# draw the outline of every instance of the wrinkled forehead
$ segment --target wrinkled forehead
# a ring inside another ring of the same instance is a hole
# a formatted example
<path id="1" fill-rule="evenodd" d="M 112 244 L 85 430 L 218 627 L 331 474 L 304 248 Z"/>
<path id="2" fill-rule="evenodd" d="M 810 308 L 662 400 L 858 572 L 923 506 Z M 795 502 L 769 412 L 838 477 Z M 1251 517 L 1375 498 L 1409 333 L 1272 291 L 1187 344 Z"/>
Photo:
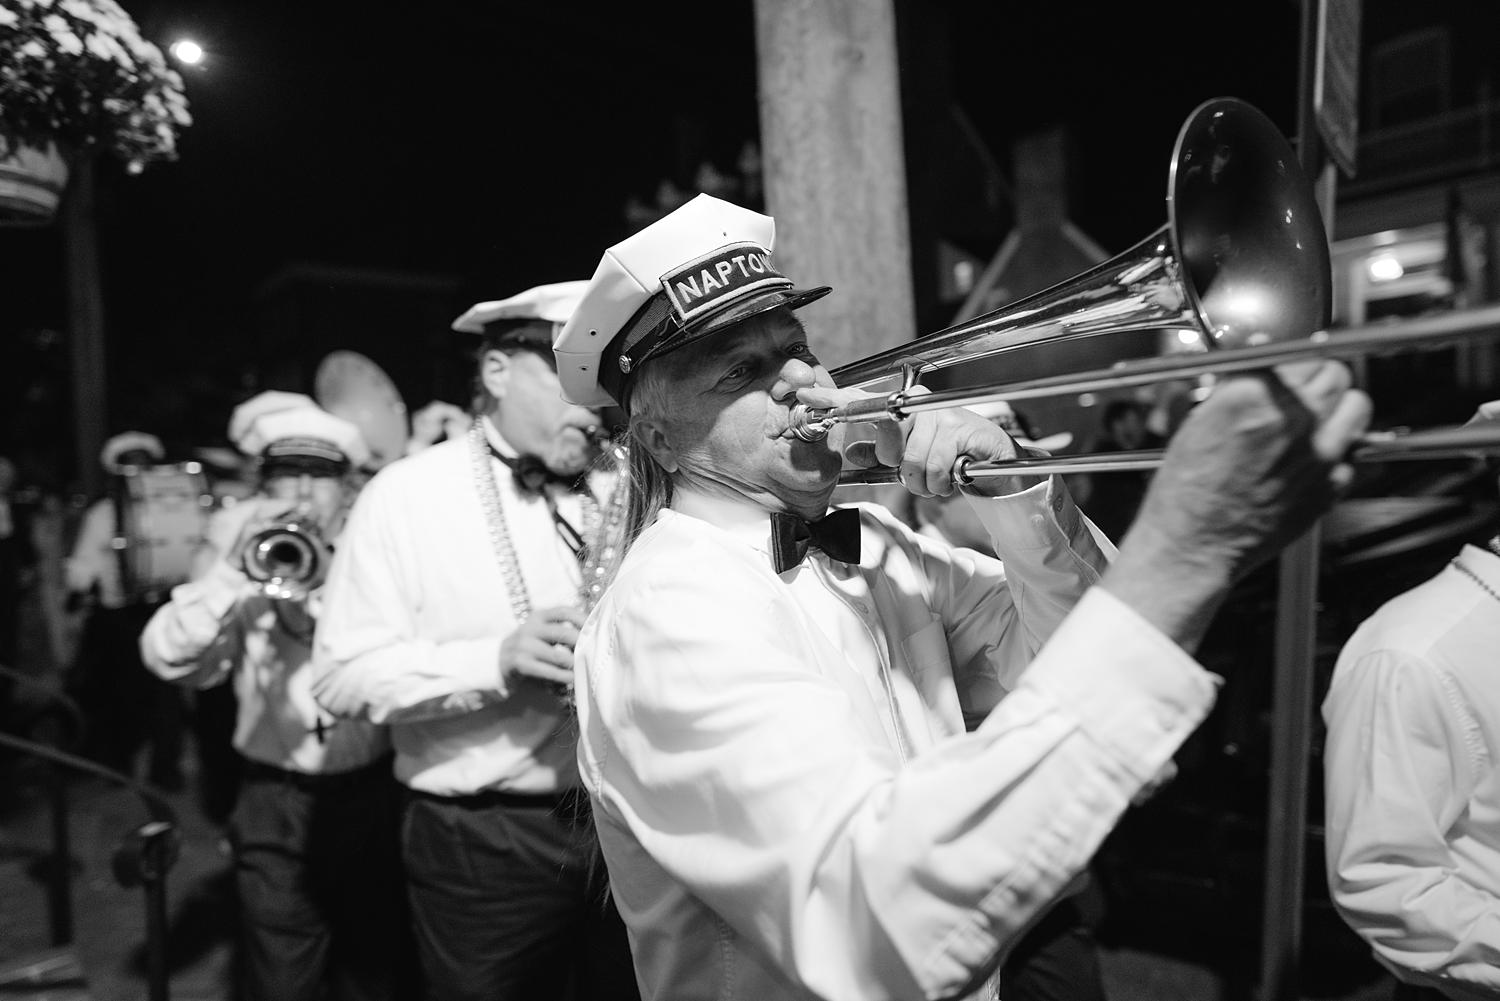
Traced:
<path id="1" fill-rule="evenodd" d="M 751 350 L 777 347 L 806 340 L 806 332 L 800 319 L 790 309 L 779 308 L 749 318 L 715 335 L 702 338 L 683 347 L 680 352 L 696 358 L 718 358 L 739 350 Z"/>

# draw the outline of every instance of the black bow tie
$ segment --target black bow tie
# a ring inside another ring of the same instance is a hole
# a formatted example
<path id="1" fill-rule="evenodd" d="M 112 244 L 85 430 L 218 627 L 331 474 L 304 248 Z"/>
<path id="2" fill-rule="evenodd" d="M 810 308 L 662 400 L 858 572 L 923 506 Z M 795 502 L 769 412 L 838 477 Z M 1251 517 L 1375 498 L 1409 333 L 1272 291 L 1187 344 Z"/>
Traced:
<path id="1" fill-rule="evenodd" d="M 771 514 L 771 547 L 774 570 L 779 574 L 800 564 L 809 549 L 819 549 L 832 559 L 855 564 L 860 560 L 860 520 L 858 511 L 851 508 L 836 510 L 821 519 L 809 522 L 794 515 L 778 512 Z"/>
<path id="2" fill-rule="evenodd" d="M 491 445 L 491 454 L 510 469 L 519 492 L 526 496 L 540 495 L 548 484 L 556 484 L 575 492 L 587 491 L 586 474 L 567 476 L 551 470 L 540 457 L 533 454 L 523 454 L 515 457 L 503 455 Z"/>

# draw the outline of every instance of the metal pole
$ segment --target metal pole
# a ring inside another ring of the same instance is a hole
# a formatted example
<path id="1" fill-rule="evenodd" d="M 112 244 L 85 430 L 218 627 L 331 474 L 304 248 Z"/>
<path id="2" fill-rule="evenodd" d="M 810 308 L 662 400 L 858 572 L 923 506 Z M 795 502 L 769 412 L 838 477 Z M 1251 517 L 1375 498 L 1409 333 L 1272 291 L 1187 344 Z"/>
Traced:
<path id="1" fill-rule="evenodd" d="M 1299 996 L 1301 958 L 1308 772 L 1311 744 L 1317 596 L 1320 549 L 1320 526 L 1316 524 L 1283 552 L 1279 567 L 1271 737 L 1271 771 L 1268 796 L 1266 847 L 1266 883 L 1263 914 L 1260 995 L 1266 1001 L 1295 1001 Z M 1331 234 L 1334 209 L 1331 166 L 1327 171 L 1313 105 L 1320 0 L 1302 0 L 1297 126 L 1299 160 L 1307 176 L 1319 178 L 1317 196 L 1327 232 Z"/>
<path id="2" fill-rule="evenodd" d="M 97 460 L 107 431 L 106 354 L 104 331 L 104 310 L 97 229 L 95 218 L 95 165 L 90 152 L 79 156 L 63 206 L 71 382 L 74 431 L 75 466 L 80 484 L 88 496 L 96 496 L 103 487 L 103 475 Z"/>
<path id="3" fill-rule="evenodd" d="M 170 1001 L 170 983 L 168 965 L 168 914 L 165 863 L 160 871 L 149 874 L 143 882 L 146 901 L 147 931 L 147 966 L 149 995 L 150 1001 Z"/>
<path id="4" fill-rule="evenodd" d="M 71 853 L 67 780 L 61 765 L 51 762 L 49 769 L 52 839 L 52 870 L 49 881 L 49 902 L 51 941 L 54 946 L 66 945 L 73 940 L 73 925 L 71 903 Z"/>

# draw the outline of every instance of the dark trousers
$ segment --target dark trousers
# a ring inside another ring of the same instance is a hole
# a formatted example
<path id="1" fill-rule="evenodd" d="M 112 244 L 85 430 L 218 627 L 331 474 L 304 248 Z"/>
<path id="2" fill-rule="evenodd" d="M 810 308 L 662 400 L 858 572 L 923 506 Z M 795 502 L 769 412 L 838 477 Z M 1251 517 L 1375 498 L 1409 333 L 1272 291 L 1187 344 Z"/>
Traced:
<path id="1" fill-rule="evenodd" d="M 230 822 L 242 924 L 238 965 L 239 1001 L 296 1001 L 322 999 L 406 1001 L 417 996 L 415 953 L 407 920 L 396 835 L 398 795 L 388 758 L 352 773 L 322 777 L 299 776 L 247 762 L 239 799 Z"/>
<path id="2" fill-rule="evenodd" d="M 1022 937 L 1001 968 L 999 995 L 1002 1001 L 1104 1001 L 1105 995 L 1097 943 L 1074 897 L 1058 903 Z"/>
<path id="3" fill-rule="evenodd" d="M 181 763 L 186 715 L 182 690 L 152 674 L 141 661 L 138 638 L 157 607 L 149 604 L 134 604 L 115 609 L 95 607 L 86 622 L 69 687 L 86 716 L 91 754 L 102 764 L 134 777 L 134 759 L 143 746 L 150 746 L 148 781 L 173 791 L 182 785 Z"/>
<path id="4" fill-rule="evenodd" d="M 1393 1001 L 1448 1001 L 1447 996 L 1437 989 L 1429 987 L 1412 985 L 1398 981 L 1392 996 Z"/>
<path id="5" fill-rule="evenodd" d="M 402 825 L 402 840 L 414 926 L 430 1001 L 612 1001 L 634 1001 L 638 996 L 625 930 L 606 888 L 605 869 L 587 813 L 587 800 L 577 793 L 560 799 L 492 794 L 445 798 L 412 793 L 408 798 Z"/>

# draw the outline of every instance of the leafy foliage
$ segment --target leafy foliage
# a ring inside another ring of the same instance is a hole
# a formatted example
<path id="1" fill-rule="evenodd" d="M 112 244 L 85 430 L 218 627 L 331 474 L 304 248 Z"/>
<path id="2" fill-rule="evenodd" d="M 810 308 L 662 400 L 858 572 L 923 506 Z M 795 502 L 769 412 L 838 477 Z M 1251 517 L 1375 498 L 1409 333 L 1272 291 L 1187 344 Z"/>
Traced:
<path id="1" fill-rule="evenodd" d="M 66 149 L 103 148 L 122 160 L 133 174 L 151 162 L 175 159 L 178 130 L 191 124 L 180 75 L 169 67 L 160 49 L 142 38 L 132 18 L 113 0 L 0 0 L 0 155 L 13 143 L 44 147 L 53 140 Z"/>

